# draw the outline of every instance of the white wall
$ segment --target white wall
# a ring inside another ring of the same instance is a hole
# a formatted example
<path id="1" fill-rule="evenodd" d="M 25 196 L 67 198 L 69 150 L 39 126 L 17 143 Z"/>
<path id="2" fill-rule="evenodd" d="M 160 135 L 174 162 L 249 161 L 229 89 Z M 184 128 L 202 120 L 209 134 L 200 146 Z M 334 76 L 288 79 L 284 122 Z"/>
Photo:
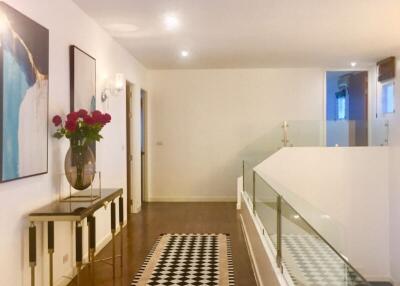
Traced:
<path id="1" fill-rule="evenodd" d="M 142 83 L 145 79 L 145 70 L 126 50 L 121 47 L 91 19 L 85 14 L 71 0 L 38 0 L 34 1 L 22 0 L 8 0 L 7 3 L 50 30 L 50 82 L 49 117 L 57 113 L 67 113 L 69 109 L 69 56 L 68 51 L 69 45 L 74 44 L 86 51 L 97 59 L 97 94 L 99 95 L 106 75 L 111 76 L 118 72 L 124 73 L 129 81 L 135 84 L 134 107 L 135 125 L 133 126 L 134 166 L 140 166 L 139 101 L 139 91 Z M 2 234 L 0 238 L 0 267 L 1 271 L 0 280 L 0 285 L 29 285 L 30 278 L 27 260 L 27 231 L 28 223 L 25 217 L 30 211 L 57 198 L 59 182 L 59 175 L 63 170 L 63 161 L 68 145 L 66 141 L 61 142 L 49 137 L 49 173 L 47 174 L 0 185 L 0 228 Z M 103 186 L 114 186 L 123 187 L 126 192 L 126 165 L 125 154 L 126 150 L 125 113 L 125 96 L 112 97 L 107 105 L 100 104 L 100 109 L 109 112 L 113 116 L 112 123 L 102 132 L 105 138 L 98 146 L 98 169 L 102 170 L 103 180 Z M 55 278 L 57 282 L 68 282 L 60 276 L 70 272 L 74 256 L 72 251 L 73 245 L 71 240 L 72 228 L 71 223 L 56 223 Z M 97 233 L 97 241 L 101 243 L 109 233 L 109 211 L 100 210 L 96 216 L 98 224 Z M 40 262 L 37 271 L 37 285 L 47 285 L 47 275 Z M 140 190 L 140 167 L 134 169 L 134 190 Z M 63 265 L 62 258 L 64 254 L 69 254 L 69 261 Z M 39 225 L 39 242 L 41 234 L 45 233 Z M 42 245 L 38 242 L 39 252 L 44 251 Z M 135 200 L 140 201 L 140 197 L 136 196 Z"/>
<path id="2" fill-rule="evenodd" d="M 189 70 L 153 71 L 149 73 L 149 107 L 150 111 L 149 126 L 149 157 L 150 161 L 149 200 L 189 201 L 194 200 L 235 200 L 235 179 L 240 172 L 241 160 L 241 151 L 284 120 L 322 120 L 323 114 L 324 71 L 319 69 L 254 69 L 250 70 Z M 279 142 L 281 138 L 274 138 Z"/>
<path id="3" fill-rule="evenodd" d="M 390 120 L 390 130 L 389 153 L 389 174 L 390 178 L 389 182 L 390 192 L 390 239 L 391 261 L 391 267 L 392 277 L 396 284 L 396 285 L 400 285 L 400 224 L 400 153 L 400 76 L 400 59 L 398 59 L 396 65 L 397 64 L 395 90 L 395 107 L 396 113 L 385 118 Z"/>
<path id="4" fill-rule="evenodd" d="M 365 277 L 376 281 L 390 279 L 389 227 L 388 156 L 388 147 L 340 147 L 334 148 L 294 147 L 282 149 L 256 167 L 259 174 L 289 201 L 288 202 L 302 215 L 331 243 L 338 248 Z"/>

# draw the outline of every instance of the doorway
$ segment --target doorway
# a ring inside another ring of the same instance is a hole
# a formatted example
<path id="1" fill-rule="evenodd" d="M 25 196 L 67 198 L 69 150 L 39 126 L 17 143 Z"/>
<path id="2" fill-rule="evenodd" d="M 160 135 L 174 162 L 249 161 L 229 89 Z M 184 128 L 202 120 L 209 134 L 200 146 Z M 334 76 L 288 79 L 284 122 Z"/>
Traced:
<path id="1" fill-rule="evenodd" d="M 328 71 L 326 74 L 326 138 L 327 146 L 368 146 L 368 71 Z"/>
<path id="2" fill-rule="evenodd" d="M 133 205 L 132 184 L 133 180 L 132 175 L 133 166 L 132 165 L 133 161 L 132 142 L 131 138 L 132 134 L 132 126 L 133 126 L 132 122 L 133 118 L 132 109 L 133 94 L 134 90 L 134 85 L 126 80 L 126 143 L 127 149 L 126 147 L 127 177 L 127 212 L 132 214 L 133 210 Z"/>
<path id="3" fill-rule="evenodd" d="M 147 91 L 141 89 L 140 96 L 140 107 L 141 107 L 140 111 L 141 117 L 141 198 L 142 202 L 148 201 L 147 200 Z"/>

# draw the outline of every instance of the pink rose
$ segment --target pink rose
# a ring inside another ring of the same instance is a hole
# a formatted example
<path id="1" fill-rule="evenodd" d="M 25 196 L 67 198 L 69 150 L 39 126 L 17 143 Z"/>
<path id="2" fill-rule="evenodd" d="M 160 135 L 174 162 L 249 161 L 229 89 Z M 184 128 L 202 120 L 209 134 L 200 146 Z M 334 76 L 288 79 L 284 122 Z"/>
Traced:
<path id="1" fill-rule="evenodd" d="M 61 125 L 62 121 L 62 119 L 59 115 L 55 115 L 57 116 L 54 116 L 52 120 L 53 124 L 57 127 L 57 126 Z"/>
<path id="2" fill-rule="evenodd" d="M 103 124 L 103 114 L 99 111 L 97 110 L 92 112 L 92 117 L 94 121 L 95 124 Z"/>
<path id="3" fill-rule="evenodd" d="M 81 118 L 85 118 L 83 117 L 86 116 L 88 113 L 88 111 L 84 109 L 80 109 L 77 113 L 79 114 L 77 115 Z"/>
<path id="4" fill-rule="evenodd" d="M 107 113 L 105 113 L 103 117 L 104 123 L 105 124 L 111 122 L 111 115 Z"/>
<path id="5" fill-rule="evenodd" d="M 76 131 L 77 125 L 77 121 L 75 120 L 68 120 L 65 125 L 65 127 L 69 132 L 73 132 Z"/>
<path id="6" fill-rule="evenodd" d="M 67 120 L 70 121 L 74 121 L 78 120 L 79 116 L 77 112 L 72 112 L 67 115 Z"/>
<path id="7" fill-rule="evenodd" d="M 88 124 L 86 125 L 91 125 L 95 124 L 95 122 L 93 118 L 93 117 L 90 116 L 90 115 L 87 115 L 83 116 L 83 118 L 84 123 Z"/>

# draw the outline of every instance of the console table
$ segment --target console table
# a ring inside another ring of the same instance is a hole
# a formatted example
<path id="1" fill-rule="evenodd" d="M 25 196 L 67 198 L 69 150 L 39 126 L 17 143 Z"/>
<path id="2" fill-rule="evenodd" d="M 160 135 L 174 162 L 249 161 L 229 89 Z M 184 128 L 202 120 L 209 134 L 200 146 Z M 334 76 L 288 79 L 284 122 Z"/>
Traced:
<path id="1" fill-rule="evenodd" d="M 54 222 L 61 221 L 66 221 L 75 222 L 75 257 L 77 273 L 77 283 L 79 286 L 79 274 L 83 265 L 82 232 L 82 220 L 87 219 L 88 227 L 89 250 L 88 257 L 92 284 L 94 280 L 94 258 L 96 243 L 96 239 L 95 235 L 96 229 L 96 222 L 94 214 L 97 210 L 111 203 L 111 214 L 112 252 L 112 258 L 113 275 L 115 278 L 115 261 L 116 257 L 115 248 L 116 218 L 116 207 L 114 202 L 118 197 L 119 205 L 119 224 L 122 231 L 123 223 L 123 192 L 122 188 L 115 188 L 103 189 L 102 187 L 101 192 L 97 191 L 100 195 L 95 201 L 56 201 L 36 210 L 29 214 L 30 225 L 29 230 L 29 260 L 31 271 L 31 285 L 35 286 L 35 268 L 37 263 L 36 242 L 36 222 L 47 222 L 48 228 L 48 240 L 49 266 L 49 284 L 53 286 L 53 255 L 55 247 L 54 244 Z M 90 196 L 90 190 L 78 192 L 81 197 Z M 121 268 L 122 264 L 123 240 L 121 234 Z"/>

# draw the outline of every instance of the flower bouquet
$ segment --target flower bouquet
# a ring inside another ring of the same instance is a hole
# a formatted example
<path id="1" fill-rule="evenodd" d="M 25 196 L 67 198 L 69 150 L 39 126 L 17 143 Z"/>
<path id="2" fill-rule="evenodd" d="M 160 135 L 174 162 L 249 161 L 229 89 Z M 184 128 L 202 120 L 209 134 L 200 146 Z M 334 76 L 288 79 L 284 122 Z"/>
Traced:
<path id="1" fill-rule="evenodd" d="M 99 141 L 103 138 L 100 133 L 103 127 L 111 121 L 111 116 L 107 113 L 103 113 L 97 110 L 90 113 L 86 110 L 82 109 L 78 111 L 69 113 L 64 120 L 61 116 L 57 115 L 53 117 L 52 121 L 57 129 L 53 136 L 58 139 L 65 137 L 70 141 L 70 147 L 66 155 L 64 166 L 67 179 L 73 188 L 79 190 L 83 190 L 89 187 L 94 178 L 95 172 L 95 158 L 91 149 L 90 145 L 97 141 Z"/>

